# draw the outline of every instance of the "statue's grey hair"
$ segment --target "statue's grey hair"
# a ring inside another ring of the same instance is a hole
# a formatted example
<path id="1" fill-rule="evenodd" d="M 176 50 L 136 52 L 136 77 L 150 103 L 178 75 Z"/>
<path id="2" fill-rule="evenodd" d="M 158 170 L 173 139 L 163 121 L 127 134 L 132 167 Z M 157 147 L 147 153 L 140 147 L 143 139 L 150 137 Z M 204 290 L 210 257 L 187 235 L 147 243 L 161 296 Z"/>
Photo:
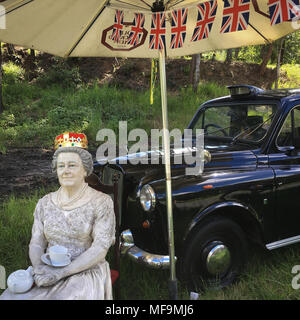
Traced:
<path id="1" fill-rule="evenodd" d="M 77 153 L 80 157 L 84 168 L 87 173 L 87 177 L 88 176 L 93 172 L 93 163 L 92 156 L 87 150 L 77 147 L 63 147 L 56 150 L 53 156 L 52 165 L 52 171 L 55 172 L 56 172 L 57 168 L 57 159 L 59 154 L 63 152 L 72 152 Z"/>

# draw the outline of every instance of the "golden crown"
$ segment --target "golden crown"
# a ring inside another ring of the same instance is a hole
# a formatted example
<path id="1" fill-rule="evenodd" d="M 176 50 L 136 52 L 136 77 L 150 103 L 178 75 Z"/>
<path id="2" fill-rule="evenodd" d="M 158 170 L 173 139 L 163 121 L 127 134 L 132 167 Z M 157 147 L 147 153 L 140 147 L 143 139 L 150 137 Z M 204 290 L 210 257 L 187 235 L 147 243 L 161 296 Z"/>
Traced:
<path id="1" fill-rule="evenodd" d="M 82 148 L 87 149 L 88 145 L 88 141 L 86 135 L 82 133 L 78 133 L 66 132 L 56 137 L 54 141 L 54 149 L 56 150 L 63 147 L 78 147 Z"/>

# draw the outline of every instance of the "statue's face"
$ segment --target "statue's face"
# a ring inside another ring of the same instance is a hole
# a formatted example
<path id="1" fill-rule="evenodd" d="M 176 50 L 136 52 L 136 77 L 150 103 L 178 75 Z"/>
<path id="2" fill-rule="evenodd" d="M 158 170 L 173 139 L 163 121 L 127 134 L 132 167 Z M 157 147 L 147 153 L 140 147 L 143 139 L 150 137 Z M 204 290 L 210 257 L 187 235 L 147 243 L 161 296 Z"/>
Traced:
<path id="1" fill-rule="evenodd" d="M 74 187 L 79 186 L 83 183 L 86 176 L 87 175 L 79 155 L 73 152 L 63 152 L 58 155 L 57 162 L 57 174 L 59 181 L 60 185 L 64 187 Z"/>

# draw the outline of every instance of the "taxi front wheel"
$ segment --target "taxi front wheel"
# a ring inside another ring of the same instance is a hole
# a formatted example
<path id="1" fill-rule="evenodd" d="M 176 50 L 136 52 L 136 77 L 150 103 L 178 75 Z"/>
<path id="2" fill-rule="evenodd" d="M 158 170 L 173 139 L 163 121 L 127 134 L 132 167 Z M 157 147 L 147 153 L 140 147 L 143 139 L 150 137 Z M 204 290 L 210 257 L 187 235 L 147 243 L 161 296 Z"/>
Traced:
<path id="1" fill-rule="evenodd" d="M 195 291 L 207 288 L 222 288 L 228 286 L 236 280 L 246 261 L 247 255 L 247 241 L 244 233 L 240 226 L 230 219 L 220 218 L 208 222 L 198 227 L 196 231 L 188 241 L 182 261 L 182 273 L 184 278 L 187 282 L 190 291 Z"/>

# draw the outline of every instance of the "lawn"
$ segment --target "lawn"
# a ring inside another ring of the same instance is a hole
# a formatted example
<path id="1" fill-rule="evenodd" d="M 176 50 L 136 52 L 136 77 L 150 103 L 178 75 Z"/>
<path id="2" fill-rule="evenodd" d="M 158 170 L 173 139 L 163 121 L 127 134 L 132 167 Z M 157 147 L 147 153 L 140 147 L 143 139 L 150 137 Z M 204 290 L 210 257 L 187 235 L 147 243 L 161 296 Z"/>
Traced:
<path id="1" fill-rule="evenodd" d="M 300 286 L 300 281 L 297 277 L 298 272 L 293 274 L 292 270 L 295 266 L 300 265 L 300 245 L 295 245 L 291 247 L 279 249 L 271 252 L 264 252 L 257 250 L 252 254 L 247 265 L 238 282 L 227 288 L 222 290 L 205 290 L 200 293 L 199 300 L 296 300 L 300 299 L 300 290 L 296 289 Z M 33 220 L 33 212 L 38 199 L 51 190 L 39 190 L 30 196 L 24 197 L 16 197 L 12 196 L 0 205 L 0 265 L 5 267 L 7 276 L 12 272 L 19 269 L 25 269 L 31 264 L 28 255 L 28 246 L 31 235 L 31 228 Z M 168 299 L 168 282 L 169 274 L 168 270 L 153 270 L 137 264 L 125 257 L 121 258 L 121 275 L 120 280 L 122 300 L 164 300 Z M 179 282 L 178 287 L 178 297 L 182 300 L 189 300 L 189 293 L 183 283 Z M 108 261 L 112 263 L 112 250 L 108 255 Z"/>

